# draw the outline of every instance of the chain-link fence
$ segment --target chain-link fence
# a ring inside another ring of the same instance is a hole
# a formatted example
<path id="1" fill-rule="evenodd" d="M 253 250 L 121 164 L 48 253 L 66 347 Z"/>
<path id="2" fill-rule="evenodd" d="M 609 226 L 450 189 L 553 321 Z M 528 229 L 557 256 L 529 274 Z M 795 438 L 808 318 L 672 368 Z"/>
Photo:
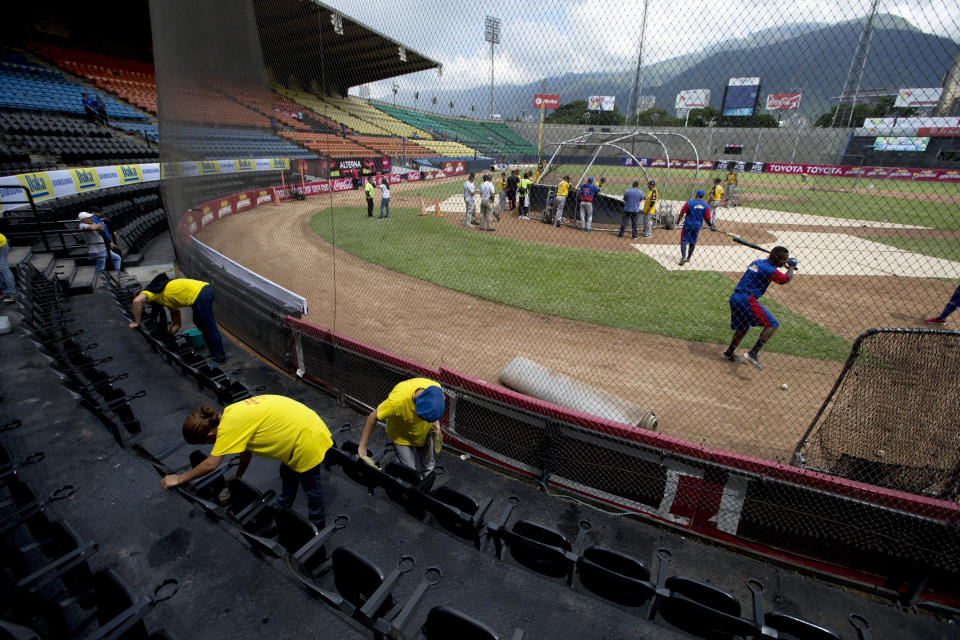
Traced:
<path id="1" fill-rule="evenodd" d="M 290 333 L 282 325 L 283 305 L 248 302 L 241 277 L 220 284 L 238 291 L 219 319 L 283 364 L 367 407 L 376 406 L 396 381 L 413 374 L 463 376 L 442 381 L 457 400 L 453 427 L 465 447 L 546 484 L 669 520 L 680 518 L 761 544 L 779 543 L 838 559 L 850 551 L 863 569 L 874 556 L 936 565 L 937 548 L 950 555 L 957 530 L 955 459 L 942 452 L 957 451 L 956 401 L 931 391 L 949 384 L 959 358 L 955 348 L 917 333 L 879 334 L 856 345 L 855 363 L 844 366 L 858 336 L 875 327 L 919 328 L 951 323 L 960 271 L 960 116 L 957 65 L 960 12 L 952 3 L 839 3 L 811 13 L 809 6 L 564 2 L 532 2 L 506 16 L 475 6 L 435 10 L 403 1 L 382 7 L 344 1 L 331 6 L 296 0 L 151 2 L 162 161 L 282 157 L 277 170 L 233 176 L 169 177 L 162 188 L 171 227 L 309 301 L 310 334 Z M 599 394 L 655 413 L 657 433 L 582 416 L 584 396 Z M 506 388 L 501 373 L 520 356 L 551 377 L 519 382 L 527 389 L 549 387 L 552 400 L 522 398 Z M 804 465 L 845 479 L 819 485 L 816 474 L 789 468 L 800 446 Z M 198 278 L 214 276 L 183 244 L 178 257 Z M 466 379 L 508 395 L 460 393 Z M 860 482 L 885 486 L 875 502 L 859 496 Z M 289 342 L 308 337 L 314 346 L 298 349 Z M 219 198 L 232 215 L 216 215 Z M 929 529 L 911 520 L 931 517 Z"/>

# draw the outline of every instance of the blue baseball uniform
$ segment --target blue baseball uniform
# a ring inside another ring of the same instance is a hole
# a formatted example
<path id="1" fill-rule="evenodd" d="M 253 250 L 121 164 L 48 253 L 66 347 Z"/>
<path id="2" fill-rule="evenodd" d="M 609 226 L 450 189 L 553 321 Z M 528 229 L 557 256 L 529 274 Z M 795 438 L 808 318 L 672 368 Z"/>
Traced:
<path id="1" fill-rule="evenodd" d="M 699 199 L 693 199 L 685 203 L 681 209 L 681 214 L 684 214 L 684 219 L 683 228 L 681 234 L 681 245 L 690 244 L 695 245 L 704 220 L 710 221 L 710 209 L 706 202 Z"/>
<path id="2" fill-rule="evenodd" d="M 593 183 L 588 181 L 581 186 L 579 191 L 580 195 L 579 218 L 580 230 L 592 231 L 592 223 L 593 203 L 594 197 L 599 190 Z"/>
<path id="3" fill-rule="evenodd" d="M 731 329 L 735 331 L 748 329 L 753 326 L 770 327 L 778 327 L 779 323 L 763 306 L 759 304 L 758 299 L 765 293 L 770 282 L 775 282 L 781 285 L 788 281 L 787 275 L 772 264 L 768 258 L 762 258 L 751 263 L 741 278 L 729 300 L 731 312 Z"/>
<path id="4" fill-rule="evenodd" d="M 580 196 L 581 202 L 592 202 L 595 195 L 599 190 L 593 183 L 583 183 L 580 188 Z"/>

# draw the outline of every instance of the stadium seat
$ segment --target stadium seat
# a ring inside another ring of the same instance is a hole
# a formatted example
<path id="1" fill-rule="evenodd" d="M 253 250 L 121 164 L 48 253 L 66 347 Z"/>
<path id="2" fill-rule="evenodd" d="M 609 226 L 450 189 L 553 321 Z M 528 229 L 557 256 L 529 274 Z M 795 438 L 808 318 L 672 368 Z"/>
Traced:
<path id="1" fill-rule="evenodd" d="M 659 589 L 653 611 L 677 628 L 707 640 L 731 640 L 735 635 L 750 638 L 759 636 L 760 630 L 755 624 L 740 617 L 741 609 L 739 602 L 731 593 L 705 582 L 684 576 L 672 576 L 663 584 L 667 594 L 662 596 Z"/>
<path id="2" fill-rule="evenodd" d="M 803 619 L 781 612 L 768 612 L 763 618 L 766 625 L 776 630 L 780 638 L 799 640 L 840 640 L 840 636 L 832 631 Z"/>
<path id="3" fill-rule="evenodd" d="M 433 501 L 428 502 L 429 510 L 439 524 L 459 537 L 473 541 L 476 547 L 479 548 L 481 539 L 480 535 L 484 527 L 483 518 L 486 512 L 492 504 L 492 498 L 487 498 L 480 504 L 470 496 L 448 486 L 440 486 L 432 492 Z"/>
<path id="4" fill-rule="evenodd" d="M 421 630 L 426 640 L 443 640 L 454 637 L 458 640 L 499 640 L 500 636 L 489 626 L 448 606 L 440 605 L 431 609 Z M 523 636 L 522 630 L 517 630 L 512 637 L 512 640 L 521 640 Z"/>
<path id="5" fill-rule="evenodd" d="M 578 573 L 582 584 L 590 591 L 600 596 L 626 606 L 639 606 L 650 600 L 656 588 L 650 582 L 650 573 L 640 560 L 614 550 L 598 546 L 591 546 L 585 550 L 577 562 Z"/>
<path id="6" fill-rule="evenodd" d="M 337 591 L 343 598 L 357 608 L 362 607 L 377 591 L 385 581 L 384 575 L 378 567 L 360 554 L 345 547 L 339 547 L 331 553 L 333 565 L 334 579 Z M 375 617 L 381 617 L 397 603 L 389 593 L 375 613 Z"/>

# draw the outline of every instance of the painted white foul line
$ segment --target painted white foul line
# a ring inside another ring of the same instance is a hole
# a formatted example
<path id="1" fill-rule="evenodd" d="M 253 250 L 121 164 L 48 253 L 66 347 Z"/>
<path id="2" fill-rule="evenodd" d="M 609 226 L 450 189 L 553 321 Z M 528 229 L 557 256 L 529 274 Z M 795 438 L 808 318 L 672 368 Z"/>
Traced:
<path id="1" fill-rule="evenodd" d="M 776 245 L 785 245 L 800 262 L 799 268 L 800 274 L 848 276 L 891 276 L 960 279 L 960 263 L 906 251 L 892 246 L 841 233 L 799 232 L 793 231 L 770 231 L 778 240 L 763 246 L 770 248 Z M 680 258 L 679 243 L 670 245 L 652 245 L 636 243 L 630 246 L 655 260 L 669 271 L 685 270 L 690 271 L 742 272 L 750 262 L 764 256 L 763 252 L 730 241 L 729 245 L 698 245 L 690 262 L 683 266 L 677 264 Z M 712 233 L 704 228 L 700 235 Z"/>

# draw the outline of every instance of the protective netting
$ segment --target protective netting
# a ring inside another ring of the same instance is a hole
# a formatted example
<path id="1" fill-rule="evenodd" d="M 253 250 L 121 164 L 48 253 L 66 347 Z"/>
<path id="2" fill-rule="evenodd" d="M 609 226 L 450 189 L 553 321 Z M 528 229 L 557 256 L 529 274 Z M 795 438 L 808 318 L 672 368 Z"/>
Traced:
<path id="1" fill-rule="evenodd" d="M 794 452 L 839 377 L 856 336 L 873 327 L 918 327 L 956 320 L 947 304 L 960 278 L 960 155 L 956 61 L 960 14 L 954 3 L 928 2 L 808 5 L 552 2 L 536 0 L 494 18 L 485 41 L 483 8 L 341 2 L 331 6 L 302 0 L 174 1 L 151 2 L 166 209 L 187 275 L 221 276 L 186 248 L 191 237 L 310 302 L 309 323 L 327 337 L 293 352 L 300 332 L 279 329 L 285 305 L 248 296 L 241 277 L 219 279 L 217 319 L 284 365 L 366 407 L 377 406 L 395 382 L 415 373 L 446 371 L 502 391 L 501 371 L 517 358 L 656 414 L 659 443 L 635 444 L 650 432 L 591 431 L 590 418 L 545 420 L 546 403 L 518 412 L 515 405 L 462 396 L 456 421 L 462 443 L 549 484 L 672 518 L 739 495 L 721 471 L 734 462 L 765 477 L 794 459 Z M 847 478 L 946 498 L 955 497 L 958 430 L 937 387 L 953 388 L 944 372 L 948 349 L 911 353 L 910 336 L 865 341 L 805 451 L 806 465 Z M 835 555 L 894 545 L 877 532 L 890 523 L 874 509 L 792 492 L 812 476 L 752 486 L 737 504 L 757 516 L 738 530 L 768 544 L 784 533 L 763 514 L 788 513 L 799 547 L 816 548 L 817 531 L 834 531 Z M 928 537 L 948 537 L 939 529 L 918 533 L 905 557 L 929 561 Z M 693 468 L 710 490 L 692 491 L 674 476 Z M 787 283 L 788 264 L 769 253 L 778 244 L 800 263 Z M 676 451 L 724 462 L 708 469 L 694 466 Z M 557 383 L 557 407 L 579 411 Z M 695 522 L 723 523 L 724 510 Z M 555 215 L 563 181 L 568 184 L 560 216 Z M 883 508 L 904 506 L 884 493 Z M 521 180 L 531 201 L 520 209 Z M 938 528 L 956 526 L 940 512 Z"/>
<path id="2" fill-rule="evenodd" d="M 889 330 L 870 332 L 857 341 L 837 386 L 824 403 L 823 412 L 812 426 L 810 434 L 799 450 L 805 465 L 864 482 L 914 492 L 922 492 L 953 500 L 960 490 L 960 453 L 957 448 L 957 423 L 956 408 L 960 403 L 960 387 L 956 382 L 960 373 L 960 332 Z"/>

